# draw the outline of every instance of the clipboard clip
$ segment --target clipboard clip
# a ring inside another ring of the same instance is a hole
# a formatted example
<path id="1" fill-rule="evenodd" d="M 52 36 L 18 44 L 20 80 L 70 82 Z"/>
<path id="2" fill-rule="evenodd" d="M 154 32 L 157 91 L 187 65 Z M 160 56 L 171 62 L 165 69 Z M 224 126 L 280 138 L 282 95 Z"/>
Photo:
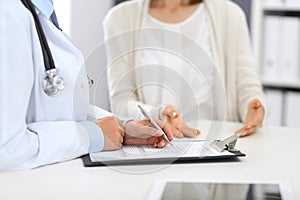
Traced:
<path id="1" fill-rule="evenodd" d="M 211 146 L 218 151 L 221 152 L 225 150 L 227 150 L 231 152 L 239 152 L 239 150 L 235 149 L 235 147 L 237 140 L 242 134 L 243 133 L 237 133 L 223 140 L 217 140 L 210 143 L 210 147 Z"/>

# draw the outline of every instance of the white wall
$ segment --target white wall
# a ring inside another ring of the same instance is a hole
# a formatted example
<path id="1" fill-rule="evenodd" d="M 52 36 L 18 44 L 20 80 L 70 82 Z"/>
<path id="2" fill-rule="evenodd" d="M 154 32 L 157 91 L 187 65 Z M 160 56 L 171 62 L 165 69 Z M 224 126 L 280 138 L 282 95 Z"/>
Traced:
<path id="1" fill-rule="evenodd" d="M 113 5 L 115 1 L 113 0 L 53 0 L 59 22 L 61 27 L 70 37 L 73 43 L 81 50 L 87 61 L 86 62 L 88 72 L 90 77 L 91 77 L 97 82 L 97 77 L 101 77 L 98 84 L 93 86 L 91 90 L 91 99 L 93 103 L 103 108 L 108 109 L 109 107 L 108 99 L 106 78 L 101 76 L 102 75 L 105 69 L 105 60 L 103 59 L 103 55 L 98 55 L 102 52 L 100 50 L 92 52 L 94 49 L 103 42 L 103 35 L 102 22 L 107 12 Z"/>

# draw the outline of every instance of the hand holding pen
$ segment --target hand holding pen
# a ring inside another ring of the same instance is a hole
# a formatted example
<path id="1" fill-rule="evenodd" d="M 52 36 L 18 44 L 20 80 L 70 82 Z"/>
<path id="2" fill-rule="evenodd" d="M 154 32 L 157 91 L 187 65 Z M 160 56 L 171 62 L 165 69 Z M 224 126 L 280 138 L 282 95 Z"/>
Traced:
<path id="1" fill-rule="evenodd" d="M 152 118 L 146 111 L 147 110 L 143 109 L 140 105 L 138 106 L 141 112 L 147 120 L 151 123 L 153 127 L 157 129 L 157 133 L 161 135 L 164 140 L 163 140 L 161 142 L 160 140 L 160 145 L 166 146 L 164 141 L 165 140 L 167 143 L 173 146 L 173 143 L 172 145 L 171 140 L 173 140 L 173 138 L 172 134 L 169 130 L 164 123 L 158 120 L 157 121 Z M 169 131 L 163 131 L 163 129 L 167 129 Z M 160 146 L 155 146 L 158 147 Z"/>

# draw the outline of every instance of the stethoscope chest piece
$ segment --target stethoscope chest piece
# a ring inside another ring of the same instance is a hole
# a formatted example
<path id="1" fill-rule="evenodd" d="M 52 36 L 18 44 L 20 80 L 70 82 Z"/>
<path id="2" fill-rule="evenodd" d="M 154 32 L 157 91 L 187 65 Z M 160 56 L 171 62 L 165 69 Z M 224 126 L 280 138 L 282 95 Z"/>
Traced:
<path id="1" fill-rule="evenodd" d="M 56 69 L 52 69 L 47 71 L 46 72 L 47 76 L 44 79 L 42 85 L 44 91 L 47 95 L 51 97 L 58 96 L 64 89 L 64 80 L 63 78 L 56 75 L 57 74 Z"/>

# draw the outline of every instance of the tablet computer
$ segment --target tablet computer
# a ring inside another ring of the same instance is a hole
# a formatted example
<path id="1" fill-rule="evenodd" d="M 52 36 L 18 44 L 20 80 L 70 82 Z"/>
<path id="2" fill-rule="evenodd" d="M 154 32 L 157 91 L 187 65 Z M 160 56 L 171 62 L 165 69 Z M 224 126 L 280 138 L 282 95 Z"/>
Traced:
<path id="1" fill-rule="evenodd" d="M 156 200 L 217 200 L 221 199 L 224 200 L 270 200 L 293 199 L 292 196 L 291 187 L 287 183 L 269 182 L 222 182 L 200 181 L 193 181 L 171 180 L 157 180 L 153 186 L 149 194 L 147 199 Z"/>

